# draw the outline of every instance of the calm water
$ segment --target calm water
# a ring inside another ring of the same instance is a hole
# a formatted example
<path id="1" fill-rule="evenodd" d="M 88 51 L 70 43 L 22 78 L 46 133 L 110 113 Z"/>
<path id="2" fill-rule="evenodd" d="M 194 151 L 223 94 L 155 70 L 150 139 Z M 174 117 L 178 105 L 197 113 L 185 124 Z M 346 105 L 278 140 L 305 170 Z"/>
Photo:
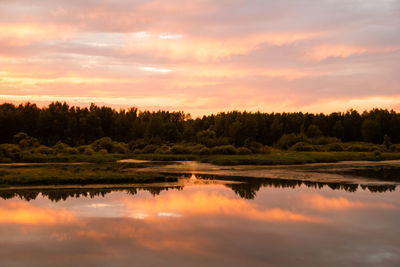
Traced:
<path id="1" fill-rule="evenodd" d="M 0 266 L 232 266 L 345 266 L 400 266 L 400 193 L 397 187 L 362 187 L 355 185 L 321 184 L 311 183 L 274 181 L 254 182 L 247 184 L 203 182 L 199 179 L 190 179 L 186 183 L 166 186 L 119 189 L 85 189 L 0 191 Z"/>

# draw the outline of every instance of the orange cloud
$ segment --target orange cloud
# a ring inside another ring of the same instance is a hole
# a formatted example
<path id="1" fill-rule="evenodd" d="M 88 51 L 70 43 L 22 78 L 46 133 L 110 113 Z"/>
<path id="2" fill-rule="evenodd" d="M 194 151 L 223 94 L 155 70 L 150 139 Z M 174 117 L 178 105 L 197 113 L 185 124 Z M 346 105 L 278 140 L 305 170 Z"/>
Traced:
<path id="1" fill-rule="evenodd" d="M 125 38 L 125 45 L 122 51 L 126 53 L 146 53 L 172 59 L 194 59 L 200 61 L 218 60 L 235 55 L 243 55 L 255 49 L 259 46 L 263 44 L 278 46 L 305 40 L 321 35 L 321 33 L 299 33 L 295 32 L 281 33 L 270 33 L 256 34 L 248 36 L 219 38 L 203 38 L 186 35 L 181 38 L 160 38 L 163 34 L 158 34 L 141 32 L 141 33 L 128 34 Z"/>
<path id="2" fill-rule="evenodd" d="M 374 48 L 375 47 L 366 47 L 358 46 L 342 45 L 326 44 L 322 44 L 312 48 L 312 50 L 306 53 L 305 56 L 306 58 L 315 60 L 320 61 L 325 59 L 334 57 L 345 58 L 355 55 L 367 53 L 386 53 L 395 51 L 400 49 L 400 47 L 394 47 L 394 46 Z"/>
<path id="3" fill-rule="evenodd" d="M 18 23 L 14 24 L 10 23 L 6 24 L 2 23 L 0 26 L 0 40 L 4 45 L 4 43 L 11 46 L 25 46 L 39 41 L 48 40 L 56 40 L 68 39 L 74 31 L 72 27 L 69 27 L 61 25 L 42 24 Z"/>

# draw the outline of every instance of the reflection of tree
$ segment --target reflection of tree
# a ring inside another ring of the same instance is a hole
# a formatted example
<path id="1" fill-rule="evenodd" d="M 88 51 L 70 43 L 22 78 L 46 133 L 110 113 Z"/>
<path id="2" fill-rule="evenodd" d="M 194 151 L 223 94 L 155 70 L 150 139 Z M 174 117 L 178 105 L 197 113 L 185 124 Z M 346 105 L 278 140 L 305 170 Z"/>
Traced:
<path id="1" fill-rule="evenodd" d="M 355 192 L 361 187 L 362 190 L 368 190 L 375 193 L 390 191 L 394 191 L 397 185 L 366 185 L 335 183 L 327 183 L 307 181 L 279 179 L 258 178 L 238 177 L 207 176 L 206 180 L 214 180 L 235 181 L 235 183 L 228 183 L 224 185 L 233 190 L 239 197 L 246 199 L 254 199 L 257 193 L 262 187 L 285 188 L 290 188 L 294 189 L 303 186 L 311 188 L 320 189 L 326 186 L 334 190 L 344 190 L 350 192 Z M 100 188 L 96 189 L 84 188 L 62 189 L 24 189 L 0 190 L 0 198 L 7 199 L 11 199 L 17 197 L 26 201 L 35 200 L 40 194 L 49 199 L 56 202 L 70 198 L 91 197 L 89 198 L 99 197 L 103 197 L 109 193 L 118 191 L 126 193 L 130 195 L 135 195 L 140 191 L 146 191 L 155 196 L 159 195 L 163 191 L 167 191 L 171 189 L 176 190 L 183 190 L 183 186 L 147 186 L 149 187 L 111 188 Z M 196 178 L 202 179 L 201 175 Z"/>
<path id="2" fill-rule="evenodd" d="M 249 199 L 253 199 L 256 197 L 256 193 L 263 187 L 286 188 L 293 188 L 299 187 L 303 185 L 312 188 L 320 189 L 327 186 L 333 190 L 344 190 L 348 192 L 356 192 L 360 186 L 357 184 L 325 183 L 306 181 L 286 180 L 282 179 L 246 178 L 240 178 L 244 181 L 241 183 L 227 184 L 226 186 L 230 188 L 238 195 L 242 198 Z M 363 190 L 367 189 L 371 192 L 380 192 L 393 191 L 396 189 L 396 185 L 360 185 Z"/>
<path id="3" fill-rule="evenodd" d="M 347 175 L 358 176 L 362 177 L 375 179 L 385 181 L 392 181 L 399 182 L 400 180 L 400 168 L 396 166 L 372 166 L 370 167 L 354 168 L 339 170 L 335 170 L 335 173 L 339 173 Z"/>
<path id="4" fill-rule="evenodd" d="M 91 197 L 89 198 L 99 197 L 103 197 L 109 193 L 118 191 L 125 192 L 131 195 L 135 195 L 141 190 L 150 192 L 153 196 L 158 195 L 161 191 L 171 189 L 175 189 L 180 190 L 184 187 L 178 186 L 171 186 L 169 187 L 149 187 L 143 188 L 139 187 L 135 188 L 125 188 L 93 189 L 75 188 L 77 189 L 25 189 L 21 190 L 17 189 L 11 190 L 0 190 L 0 197 L 4 199 L 11 199 L 17 197 L 26 201 L 35 200 L 40 194 L 45 197 L 46 197 L 52 201 L 56 202 L 70 198 Z"/>

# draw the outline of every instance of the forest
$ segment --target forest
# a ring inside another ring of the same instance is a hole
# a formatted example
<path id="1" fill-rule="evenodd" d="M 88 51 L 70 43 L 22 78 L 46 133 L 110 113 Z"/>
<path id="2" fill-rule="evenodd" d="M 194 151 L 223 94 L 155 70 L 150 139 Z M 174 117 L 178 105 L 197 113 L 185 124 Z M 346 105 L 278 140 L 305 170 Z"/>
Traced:
<path id="1" fill-rule="evenodd" d="M 86 108 L 70 106 L 66 103 L 56 102 L 42 108 L 34 104 L 28 103 L 17 105 L 7 103 L 0 105 L 0 162 L 58 162 L 69 161 L 108 162 L 130 157 L 149 160 L 199 160 L 220 165 L 237 164 L 292 164 L 312 162 L 330 162 L 346 160 L 372 160 L 395 159 L 400 158 L 400 113 L 381 109 L 375 109 L 361 113 L 351 109 L 344 113 L 319 114 L 299 113 L 224 112 L 193 119 L 190 114 L 182 112 L 158 111 L 140 111 L 136 108 L 116 110 L 108 107 L 92 104 Z"/>
<path id="2" fill-rule="evenodd" d="M 27 103 L 22 105 L 4 104 L 0 105 L 0 143 L 11 143 L 15 135 L 21 132 L 38 139 L 41 144 L 52 146 L 58 142 L 62 142 L 72 146 L 86 145 L 102 137 L 109 137 L 115 141 L 127 143 L 138 140 L 149 144 L 191 142 L 203 144 L 208 147 L 231 144 L 237 146 L 243 146 L 249 142 L 256 142 L 268 146 L 276 145 L 279 139 L 288 134 L 303 135 L 311 138 L 323 136 L 336 138 L 343 142 L 361 141 L 382 144 L 386 136 L 394 143 L 400 143 L 400 114 L 392 110 L 375 109 L 361 113 L 351 109 L 345 113 L 318 114 L 302 113 L 257 113 L 235 111 L 205 116 L 194 119 L 188 114 L 181 112 L 158 111 L 154 112 L 146 111 L 140 111 L 136 108 L 118 111 L 109 107 L 92 105 L 88 108 L 70 106 L 66 103 L 55 102 L 44 108 L 39 108 L 35 104 Z"/>

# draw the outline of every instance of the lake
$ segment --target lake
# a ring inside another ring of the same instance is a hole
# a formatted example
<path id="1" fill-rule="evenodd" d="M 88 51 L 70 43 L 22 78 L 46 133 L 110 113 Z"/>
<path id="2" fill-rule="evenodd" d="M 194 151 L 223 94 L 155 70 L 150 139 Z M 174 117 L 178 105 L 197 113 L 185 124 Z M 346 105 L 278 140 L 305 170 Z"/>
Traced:
<path id="1" fill-rule="evenodd" d="M 176 183 L 134 186 L 80 187 L 13 189 L 0 189 L 0 266 L 7 266 L 244 266 L 400 266 L 400 193 L 396 185 L 369 185 L 326 183 L 273 179 L 254 179 L 248 182 L 226 178 L 217 179 L 193 175 L 189 178 L 182 178 Z"/>

